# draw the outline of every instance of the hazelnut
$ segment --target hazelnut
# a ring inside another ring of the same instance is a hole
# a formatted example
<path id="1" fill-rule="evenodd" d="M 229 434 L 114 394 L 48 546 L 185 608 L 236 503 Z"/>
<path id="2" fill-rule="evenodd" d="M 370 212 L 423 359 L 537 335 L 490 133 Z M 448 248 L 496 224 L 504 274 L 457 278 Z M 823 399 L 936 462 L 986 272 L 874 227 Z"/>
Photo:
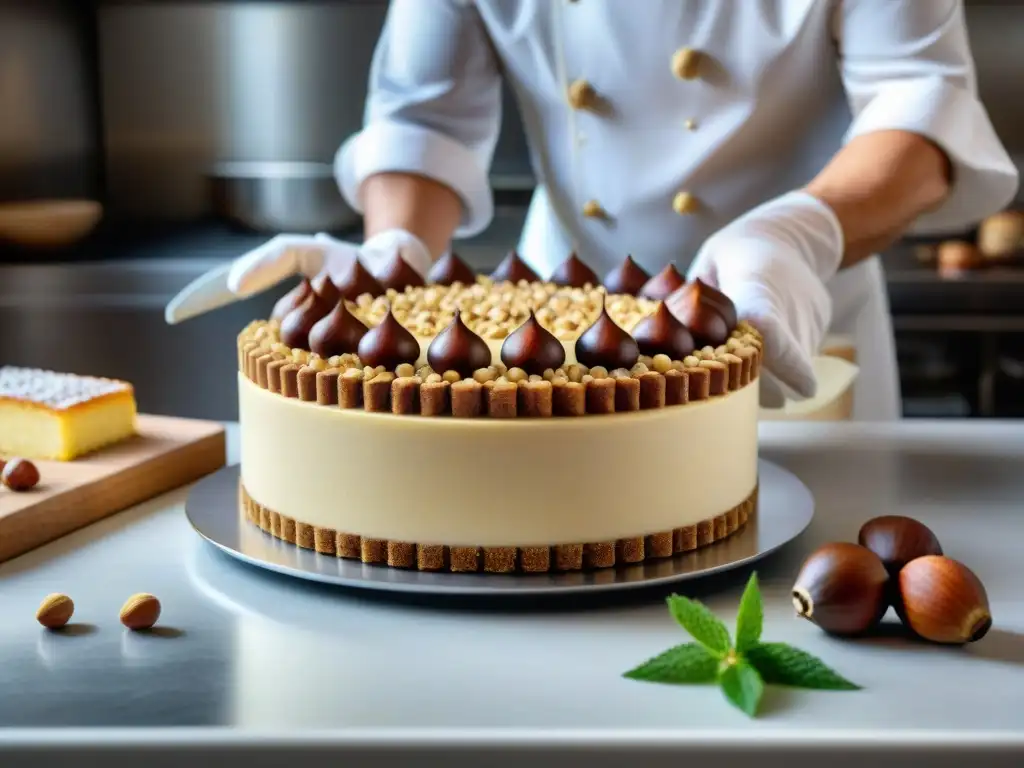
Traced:
<path id="1" fill-rule="evenodd" d="M 61 593 L 53 593 L 44 598 L 37 611 L 36 618 L 41 625 L 49 629 L 57 629 L 66 625 L 74 613 L 74 604 L 70 597 Z"/>
<path id="2" fill-rule="evenodd" d="M 860 545 L 840 542 L 826 544 L 811 554 L 802 567 L 792 590 L 793 603 L 798 615 L 811 621 L 830 634 L 839 635 L 855 635 L 868 631 L 878 624 L 888 607 L 887 597 L 888 573 L 880 558 L 870 550 Z"/>
<path id="3" fill-rule="evenodd" d="M 493 366 L 478 369 L 473 372 L 472 378 L 479 383 L 483 384 L 489 381 L 494 381 L 498 376 L 497 369 Z"/>
<path id="4" fill-rule="evenodd" d="M 874 552 L 881 560 L 893 578 L 910 561 L 926 555 L 942 555 L 943 551 L 934 533 L 926 526 L 918 521 L 908 517 L 892 515 L 873 518 L 861 527 L 858 537 L 858 543 Z"/>
<path id="5" fill-rule="evenodd" d="M 120 613 L 120 620 L 123 625 L 133 631 L 149 629 L 156 624 L 161 612 L 161 606 L 159 601 L 155 596 L 145 593 L 137 593 L 129 598 L 122 607 Z"/>
<path id="6" fill-rule="evenodd" d="M 40 474 L 36 466 L 30 460 L 19 458 L 14 458 L 6 462 L 0 474 L 0 481 L 9 489 L 16 492 L 28 491 L 37 485 L 40 479 Z"/>
<path id="7" fill-rule="evenodd" d="M 903 621 L 919 637 L 938 643 L 961 644 L 979 641 L 992 627 L 992 619 L 986 592 L 982 583 L 972 571 L 958 561 L 939 555 L 928 555 L 910 561 L 899 573 L 899 589 L 903 605 Z"/>

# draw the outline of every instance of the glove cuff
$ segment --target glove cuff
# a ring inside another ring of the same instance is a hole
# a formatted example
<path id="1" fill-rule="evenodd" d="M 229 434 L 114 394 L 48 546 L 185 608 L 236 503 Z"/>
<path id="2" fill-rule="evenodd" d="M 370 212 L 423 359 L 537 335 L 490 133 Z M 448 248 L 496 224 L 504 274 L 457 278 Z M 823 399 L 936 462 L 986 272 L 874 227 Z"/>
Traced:
<path id="1" fill-rule="evenodd" d="M 377 276 L 381 267 L 398 251 L 405 262 L 425 279 L 433 262 L 429 249 L 419 238 L 403 229 L 390 229 L 374 235 L 365 241 L 360 249 L 360 259 L 371 273 Z"/>

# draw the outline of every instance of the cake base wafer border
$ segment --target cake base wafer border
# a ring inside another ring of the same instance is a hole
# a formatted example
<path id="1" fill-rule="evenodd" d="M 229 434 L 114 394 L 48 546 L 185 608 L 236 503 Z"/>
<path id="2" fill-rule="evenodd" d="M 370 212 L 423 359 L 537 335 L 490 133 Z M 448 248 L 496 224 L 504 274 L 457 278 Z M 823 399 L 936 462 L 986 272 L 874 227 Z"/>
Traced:
<path id="1" fill-rule="evenodd" d="M 395 568 L 458 573 L 537 573 L 596 570 L 682 555 L 724 540 L 741 529 L 756 514 L 758 494 L 757 484 L 746 499 L 722 514 L 695 524 L 664 532 L 607 542 L 528 547 L 479 547 L 432 545 L 374 539 L 305 524 L 271 510 L 252 499 L 239 479 L 239 511 L 243 518 L 278 539 L 322 554 Z"/>

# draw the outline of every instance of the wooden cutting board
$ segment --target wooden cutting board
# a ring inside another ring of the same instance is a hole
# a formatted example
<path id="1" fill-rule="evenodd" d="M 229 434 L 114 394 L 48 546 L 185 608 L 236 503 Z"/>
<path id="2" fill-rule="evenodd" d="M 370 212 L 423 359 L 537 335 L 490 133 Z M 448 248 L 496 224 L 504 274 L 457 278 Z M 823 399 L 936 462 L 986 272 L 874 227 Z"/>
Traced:
<path id="1" fill-rule="evenodd" d="M 41 476 L 39 484 L 30 491 L 18 494 L 0 486 L 0 563 L 101 519 L 194 481 L 223 467 L 226 462 L 226 438 L 224 426 L 215 422 L 147 415 L 138 415 L 138 435 L 121 443 L 69 462 L 35 461 Z"/>

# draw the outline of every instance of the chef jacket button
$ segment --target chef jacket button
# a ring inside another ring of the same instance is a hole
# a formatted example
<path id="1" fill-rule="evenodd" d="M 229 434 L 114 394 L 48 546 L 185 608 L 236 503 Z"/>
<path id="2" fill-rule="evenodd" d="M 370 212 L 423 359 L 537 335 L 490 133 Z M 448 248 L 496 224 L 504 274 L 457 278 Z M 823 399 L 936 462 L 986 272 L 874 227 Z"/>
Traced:
<path id="1" fill-rule="evenodd" d="M 685 80 L 691 80 L 697 78 L 700 65 L 700 53 L 690 48 L 680 48 L 673 56 L 671 62 L 671 68 L 673 73 L 677 78 Z"/>
<path id="2" fill-rule="evenodd" d="M 597 94 L 593 86 L 583 79 L 578 79 L 570 84 L 568 91 L 568 99 L 570 104 L 573 108 L 578 110 L 585 109 L 592 109 L 597 105 L 598 99 Z"/>
<path id="3" fill-rule="evenodd" d="M 595 200 L 588 200 L 583 207 L 583 215 L 588 218 L 604 218 L 606 213 L 600 204 Z"/>
<path id="4" fill-rule="evenodd" d="M 698 209 L 698 202 L 696 197 L 692 194 L 685 191 L 681 191 L 675 195 L 672 205 L 674 211 L 680 215 L 687 215 L 695 213 Z"/>
<path id="5" fill-rule="evenodd" d="M 684 127 L 689 131 L 694 131 L 698 128 L 698 123 L 696 119 L 691 118 L 684 121 Z"/>

